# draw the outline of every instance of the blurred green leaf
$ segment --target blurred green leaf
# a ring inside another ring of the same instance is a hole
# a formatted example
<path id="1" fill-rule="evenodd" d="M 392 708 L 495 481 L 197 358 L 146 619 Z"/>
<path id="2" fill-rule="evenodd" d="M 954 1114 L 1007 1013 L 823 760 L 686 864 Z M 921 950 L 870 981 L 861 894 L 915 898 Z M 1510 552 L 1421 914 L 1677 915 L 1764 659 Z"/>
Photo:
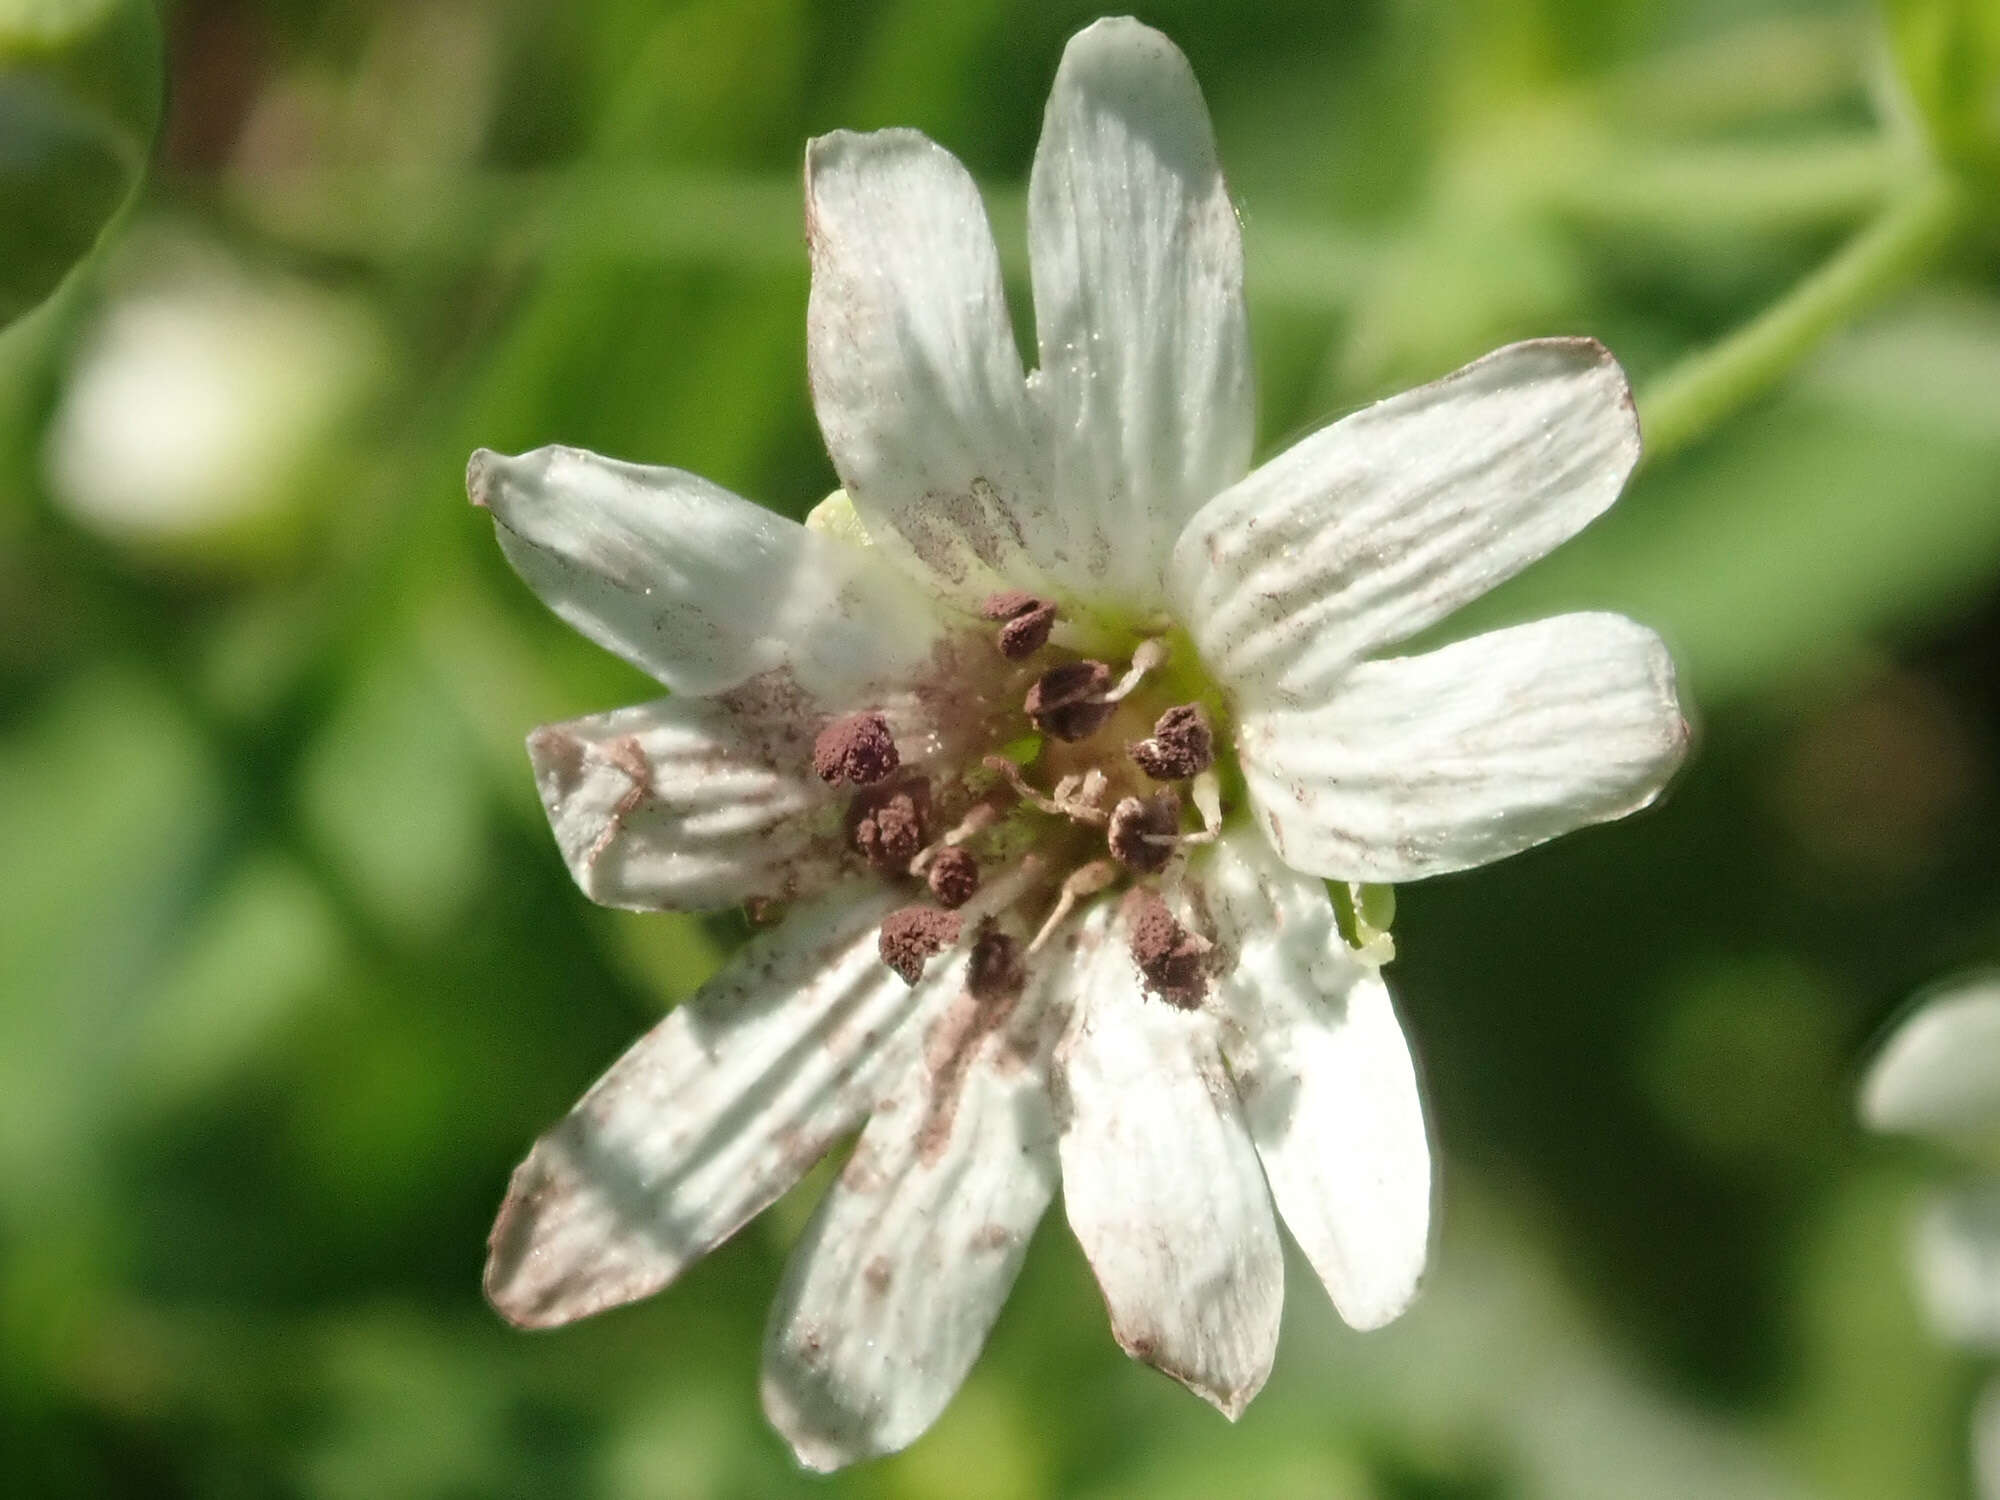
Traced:
<path id="1" fill-rule="evenodd" d="M 161 35 L 148 0 L 0 0 L 0 326 L 10 323 L 51 294 L 74 265 L 89 254 L 112 219 L 137 191 L 160 113 L 163 88 Z"/>
<path id="2" fill-rule="evenodd" d="M 1890 36 L 1903 83 L 1923 120 L 1936 150 L 1947 160 L 2000 182 L 2000 0 L 1886 0 Z"/>
<path id="3" fill-rule="evenodd" d="M 1798 1388 L 1785 1422 L 1797 1438 L 1814 1479 L 1831 1500 L 1875 1500 L 1888 1495 L 1944 1495 L 1961 1493 L 1962 1436 L 1950 1394 L 1956 1357 L 1932 1339 L 1916 1310 L 1907 1260 L 1916 1198 L 1911 1183 L 1884 1172 L 1863 1172 L 1850 1181 L 1811 1225 L 1793 1270 L 1800 1351 Z"/>
<path id="4" fill-rule="evenodd" d="M 96 29 L 122 0 L 0 0 L 0 58 L 68 45 Z"/>
<path id="5" fill-rule="evenodd" d="M 488 863 L 484 784 L 477 750 L 427 666 L 408 657 L 377 662 L 346 698 L 303 769 L 300 793 L 310 827 L 380 920 L 397 928 L 428 931 L 449 922 L 478 889 Z"/>
<path id="6" fill-rule="evenodd" d="M 203 853 L 218 814 L 218 781 L 196 733 L 176 705 L 134 670 L 105 668 L 74 684 L 4 745 L 0 758 L 0 1034 L 0 1219 L 51 1192 L 64 1196 L 77 1188 L 78 1154 L 94 1147 L 129 1089 L 130 1041 L 158 967 L 180 942 L 180 926 L 199 890 Z"/>

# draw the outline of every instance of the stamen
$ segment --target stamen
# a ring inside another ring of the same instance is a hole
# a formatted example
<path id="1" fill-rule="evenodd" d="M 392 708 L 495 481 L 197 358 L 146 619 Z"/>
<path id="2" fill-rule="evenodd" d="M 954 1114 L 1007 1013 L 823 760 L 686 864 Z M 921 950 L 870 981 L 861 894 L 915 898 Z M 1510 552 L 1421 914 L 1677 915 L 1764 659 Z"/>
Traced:
<path id="1" fill-rule="evenodd" d="M 883 714 L 866 710 L 834 720 L 819 733 L 814 742 L 813 765 L 816 774 L 829 785 L 852 784 L 865 787 L 881 782 L 900 766 L 900 756 Z"/>
<path id="2" fill-rule="evenodd" d="M 1126 797 L 1114 808 L 1108 824 L 1107 841 L 1111 853 L 1122 865 L 1142 873 L 1155 873 L 1170 861 L 1174 847 L 1179 843 L 1180 800 L 1177 793 L 1169 789 L 1147 798 Z"/>
<path id="3" fill-rule="evenodd" d="M 957 913 L 912 905 L 891 912 L 884 919 L 878 935 L 878 951 L 883 962 L 913 987 L 921 980 L 927 960 L 958 941 L 963 921 Z"/>
<path id="4" fill-rule="evenodd" d="M 1104 696 L 1111 683 L 1110 668 L 1103 662 L 1085 659 L 1066 663 L 1044 673 L 1028 691 L 1023 709 L 1039 731 L 1071 744 L 1090 737 L 1110 715 L 1115 704 Z"/>
<path id="5" fill-rule="evenodd" d="M 1001 654 L 1009 660 L 1022 661 L 1047 643 L 1058 614 L 1054 604 L 1021 590 L 1009 590 L 989 596 L 981 606 L 981 614 L 989 621 L 1004 622 L 998 636 L 998 646 Z"/>
<path id="6" fill-rule="evenodd" d="M 982 764 L 1004 777 L 1020 798 L 1042 812 L 1095 826 L 1105 823 L 1105 814 L 1096 804 L 1096 798 L 1101 796 L 1103 787 L 1101 773 L 1090 773 L 1100 779 L 1093 783 L 1090 776 L 1068 776 L 1058 783 L 1053 795 L 1045 796 L 1027 782 L 1019 769 L 1011 760 L 996 755 L 986 757 Z"/>
<path id="7" fill-rule="evenodd" d="M 1013 589 L 997 592 L 988 596 L 980 605 L 979 612 L 985 620 L 997 622 L 1015 618 L 1029 611 L 1041 602 L 1026 590 Z"/>
<path id="8" fill-rule="evenodd" d="M 1118 865 L 1108 860 L 1096 860 L 1073 871 L 1062 884 L 1056 904 L 1027 949 L 1030 955 L 1039 951 L 1073 909 L 1079 900 L 1102 891 L 1119 877 Z"/>
<path id="9" fill-rule="evenodd" d="M 1213 734 L 1205 712 L 1199 703 L 1190 703 L 1168 709 L 1155 724 L 1152 737 L 1128 745 L 1128 755 L 1150 779 L 1162 782 L 1183 781 L 1209 769 L 1213 762 Z"/>
<path id="10" fill-rule="evenodd" d="M 1145 835 L 1148 842 L 1173 846 L 1195 846 L 1213 843 L 1219 837 L 1222 822 L 1219 780 L 1211 770 L 1196 776 L 1190 786 L 1190 794 L 1204 826 L 1199 832 L 1166 834 L 1150 833 Z"/>
<path id="11" fill-rule="evenodd" d="M 1127 672 L 1117 685 L 1104 694 L 1100 702 L 1113 703 L 1121 701 L 1139 686 L 1147 674 L 1165 663 L 1170 653 L 1165 642 L 1157 638 L 1143 640 L 1135 650 Z"/>
<path id="12" fill-rule="evenodd" d="M 1137 886 L 1125 896 L 1123 908 L 1131 954 L 1150 990 L 1179 1009 L 1192 1010 L 1200 1007 L 1206 991 L 1205 961 L 1213 945 L 1178 922 L 1158 892 L 1147 886 Z"/>
<path id="13" fill-rule="evenodd" d="M 1017 998 L 1025 987 L 1026 971 L 1023 955 L 1016 940 L 989 923 L 980 930 L 970 956 L 967 972 L 967 989 L 974 999 L 988 1005 Z"/>
<path id="14" fill-rule="evenodd" d="M 1042 811 L 1057 816 L 1067 816 L 1065 808 L 1055 801 L 1045 796 L 1027 782 L 1019 767 L 1009 758 L 995 754 L 984 757 L 982 764 L 986 769 L 1002 776 L 1022 800 Z"/>
<path id="15" fill-rule="evenodd" d="M 964 905 L 979 890 L 981 873 L 976 859 L 963 848 L 947 847 L 937 855 L 928 872 L 927 883 L 932 894 L 943 907 L 955 909 Z"/>
<path id="16" fill-rule="evenodd" d="M 1091 767 L 1087 772 L 1066 774 L 1057 784 L 1052 794 L 1053 802 L 1072 820 L 1101 827 L 1107 819 L 1101 805 L 1109 783 L 1101 769 Z"/>
<path id="17" fill-rule="evenodd" d="M 1212 841 L 1221 832 L 1222 818 L 1219 778 L 1211 771 L 1205 771 L 1195 777 L 1190 789 L 1191 797 L 1202 819 L 1206 837 L 1203 842 Z"/>

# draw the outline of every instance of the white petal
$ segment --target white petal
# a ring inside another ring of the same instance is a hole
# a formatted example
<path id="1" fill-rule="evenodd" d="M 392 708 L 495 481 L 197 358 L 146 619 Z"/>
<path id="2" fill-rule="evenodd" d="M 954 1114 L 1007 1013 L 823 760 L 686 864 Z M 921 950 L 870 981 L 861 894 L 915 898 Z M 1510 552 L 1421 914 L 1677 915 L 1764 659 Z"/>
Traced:
<path id="1" fill-rule="evenodd" d="M 1239 227 L 1221 173 L 1207 112 L 1188 62 L 1165 36 L 1126 17 L 1100 20 L 1070 40 L 1048 102 L 1029 190 L 1029 235 L 1041 365 L 1038 381 L 1050 424 L 1057 500 L 1077 530 L 1066 574 L 1076 592 L 1136 610 L 1152 610 L 1161 602 L 1161 568 L 1176 533 L 1198 507 L 1242 476 L 1248 466 L 1254 415 Z"/>
<path id="2" fill-rule="evenodd" d="M 1953 1135 L 2000 1133 L 2000 976 L 1984 975 L 1955 985 L 1917 1006 L 1894 1032 L 1870 1068 L 1860 1093 L 1863 1121 L 1876 1130 Z"/>
<path id="3" fill-rule="evenodd" d="M 1582 826 L 1623 816 L 1652 802 L 1684 755 L 1688 734 L 1676 700 L 1673 665 L 1657 635 L 1618 615 L 1575 613 L 1487 634 L 1424 655 L 1360 664 L 1341 677 L 1326 704 L 1313 710 L 1243 709 L 1237 742 L 1255 813 L 1281 857 L 1296 869 L 1348 881 L 1399 882 L 1488 863 Z"/>
<path id="4" fill-rule="evenodd" d="M 1324 885 L 1285 868 L 1254 833 L 1226 837 L 1199 871 L 1227 965 L 1217 981 L 1218 998 L 1228 1011 L 1224 1048 L 1276 1206 L 1348 1324 L 1364 1330 L 1384 1325 L 1399 1315 L 1412 1299 L 1426 1261 L 1431 1205 L 1430 1157 L 1414 1064 L 1380 972 L 1357 961 L 1340 936 Z"/>
<path id="5" fill-rule="evenodd" d="M 1612 504 L 1640 453 L 1630 389 L 1616 361 L 1593 339 L 1553 339 L 1510 345 L 1432 384 L 1373 405 L 1301 441 L 1203 508 L 1177 540 L 1169 568 L 1176 614 L 1190 629 L 1211 673 L 1237 692 L 1307 707 L 1320 700 L 1347 665 L 1380 647 L 1407 639 L 1551 551 Z"/>
<path id="6" fill-rule="evenodd" d="M 527 740 L 537 785 L 560 849 L 581 890 L 595 902 L 634 909 L 693 911 L 812 894 L 836 878 L 845 863 L 840 794 L 827 786 L 810 769 L 816 719 L 786 715 L 764 718 L 710 699 L 674 697 L 539 728 Z"/>
<path id="7" fill-rule="evenodd" d="M 963 962 L 939 962 L 914 991 L 888 970 L 876 955 L 876 927 L 898 897 L 873 882 L 834 889 L 746 947 L 725 970 L 630 1049 L 517 1167 L 490 1239 L 485 1287 L 493 1306 L 518 1326 L 556 1326 L 655 1292 L 776 1198 L 863 1118 L 885 1075 L 908 1056 L 923 1016 L 954 993 Z"/>
<path id="8" fill-rule="evenodd" d="M 1938 1335 L 1960 1346 L 1987 1351 L 2000 1350 L 2000 1188 L 1990 1183 L 1977 1188 L 1932 1197 L 1919 1220 L 1914 1239 L 1914 1261 L 1918 1290 L 1928 1319 Z"/>
<path id="9" fill-rule="evenodd" d="M 1275 1353 L 1283 1296 L 1282 1259 L 1268 1195 L 1237 1097 L 1220 1058 L 1213 1019 L 1201 1012 L 1183 1012 L 1145 994 L 1112 904 L 1103 902 L 1080 928 L 1073 1017 L 1055 1059 L 1061 1158 L 1066 1213 L 1105 1296 L 1114 1336 L 1126 1351 L 1170 1375 L 1234 1420 L 1264 1384 Z"/>
<path id="10" fill-rule="evenodd" d="M 772 674 L 834 711 L 852 706 L 880 683 L 908 678 L 928 656 L 943 628 L 929 601 L 873 552 L 823 536 L 679 470 L 622 463 L 572 448 L 546 447 L 514 458 L 480 449 L 467 470 L 472 499 L 492 512 L 501 546 L 519 574 L 563 620 L 679 693 L 713 695 Z"/>
<path id="11" fill-rule="evenodd" d="M 1041 581 L 1024 552 L 1060 551 L 1061 526 L 1047 502 L 1047 463 L 1008 313 L 995 247 L 977 189 L 956 158 L 913 130 L 889 130 L 867 135 L 836 131 L 809 144 L 806 167 L 807 226 L 813 271 L 808 320 L 809 368 L 815 405 L 836 471 L 871 536 L 886 545 L 899 539 L 934 586 L 968 606 L 1004 587 Z"/>
<path id="12" fill-rule="evenodd" d="M 766 1334 L 762 1388 L 765 1410 L 805 1464 L 822 1471 L 902 1449 L 929 1428 L 963 1382 L 1013 1284 L 1033 1230 L 1050 1202 L 1057 1179 L 1055 1128 L 1047 1093 L 1047 1045 L 1039 994 L 1029 993 L 1010 1013 L 962 993 L 932 1027 L 923 1052 L 879 1105 L 845 1170 L 792 1255 Z"/>

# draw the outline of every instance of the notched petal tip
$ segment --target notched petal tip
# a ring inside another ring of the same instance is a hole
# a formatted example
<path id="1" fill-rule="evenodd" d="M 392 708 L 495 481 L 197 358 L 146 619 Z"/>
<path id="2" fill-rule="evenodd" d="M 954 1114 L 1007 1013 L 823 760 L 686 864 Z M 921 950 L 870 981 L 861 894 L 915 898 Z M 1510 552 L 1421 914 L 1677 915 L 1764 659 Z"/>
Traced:
<path id="1" fill-rule="evenodd" d="M 1603 382 L 1606 392 L 1612 399 L 1609 409 L 1621 419 L 1629 430 L 1629 445 L 1632 461 L 1636 462 L 1642 447 L 1642 438 L 1636 400 L 1628 375 L 1610 349 L 1596 337 L 1585 335 L 1565 335 L 1526 340 L 1503 348 L 1487 358 L 1520 350 L 1543 352 L 1560 365 L 1591 375 Z"/>
<path id="2" fill-rule="evenodd" d="M 516 455 L 505 454 L 488 448 L 478 448 L 469 458 L 466 471 L 466 486 L 468 497 L 474 506 L 486 510 L 504 525 L 507 511 L 518 511 L 547 473 L 552 460 L 571 450 L 552 445 Z"/>
<path id="3" fill-rule="evenodd" d="M 1660 743 L 1650 785 L 1642 788 L 1640 797 L 1633 803 L 1633 812 L 1653 805 L 1663 794 L 1693 749 L 1694 729 L 1679 692 L 1678 668 L 1664 639 L 1651 629 L 1620 616 L 1609 616 L 1643 637 L 1653 689 L 1658 698 Z"/>
<path id="4" fill-rule="evenodd" d="M 767 1421 L 783 1439 L 801 1468 L 820 1474 L 831 1474 L 859 1462 L 884 1457 L 907 1446 L 907 1442 L 885 1445 L 872 1440 L 866 1424 L 850 1420 L 855 1414 L 843 1409 L 837 1415 L 823 1405 L 824 1392 L 796 1391 L 775 1373 L 768 1357 L 759 1379 L 760 1402 Z M 801 1367 L 808 1367 L 821 1357 L 810 1332 L 788 1340 L 787 1355 Z"/>
<path id="5" fill-rule="evenodd" d="M 490 509 L 490 494 L 496 468 L 501 456 L 489 449 L 479 448 L 470 455 L 466 470 L 466 490 L 471 504 L 482 509 Z"/>
<path id="6" fill-rule="evenodd" d="M 844 168 L 878 169 L 882 162 L 901 153 L 932 154 L 955 162 L 948 151 L 919 130 L 908 127 L 887 127 L 871 131 L 837 129 L 809 138 L 804 153 L 803 170 L 808 234 L 811 238 L 815 225 L 816 179 Z"/>
<path id="7" fill-rule="evenodd" d="M 578 1309 L 560 1300 L 556 1287 L 535 1274 L 542 1257 L 540 1212 L 545 1196 L 557 1187 L 545 1170 L 538 1150 L 524 1160 L 512 1175 L 507 1193 L 488 1238 L 488 1253 L 482 1276 L 482 1291 L 490 1306 L 513 1327 L 529 1331 L 560 1327 L 599 1309 L 594 1306 Z"/>
<path id="8" fill-rule="evenodd" d="M 1136 60 L 1169 59 L 1192 72 L 1185 56 L 1168 35 L 1133 16 L 1103 16 L 1073 35 L 1065 47 L 1064 61 L 1098 58 L 1117 59 L 1121 53 Z"/>
<path id="9" fill-rule="evenodd" d="M 650 1296 L 671 1282 L 685 1265 L 664 1261 L 614 1223 L 615 1211 L 587 1172 L 578 1170 L 560 1125 L 538 1143 L 515 1170 L 490 1234 L 481 1288 L 488 1302 L 511 1326 L 528 1331 L 558 1328 Z"/>
<path id="10" fill-rule="evenodd" d="M 1132 1333 L 1114 1323 L 1112 1329 L 1115 1339 L 1127 1355 L 1166 1376 L 1210 1405 L 1232 1423 L 1237 1421 L 1266 1383 L 1270 1369 L 1264 1369 L 1242 1384 L 1226 1386 L 1205 1378 L 1202 1372 L 1175 1363 L 1158 1340 L 1148 1333 Z"/>

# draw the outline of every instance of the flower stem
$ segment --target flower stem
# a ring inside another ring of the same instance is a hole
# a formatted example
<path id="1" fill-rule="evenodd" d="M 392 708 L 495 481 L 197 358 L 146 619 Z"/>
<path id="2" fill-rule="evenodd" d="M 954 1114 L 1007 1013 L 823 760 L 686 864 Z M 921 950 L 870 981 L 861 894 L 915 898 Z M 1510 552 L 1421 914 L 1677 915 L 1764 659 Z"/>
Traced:
<path id="1" fill-rule="evenodd" d="M 1655 460 L 1690 444 L 1771 388 L 1828 333 L 1888 294 L 1925 266 L 1948 240 L 1959 219 L 1961 200 L 1955 183 L 1935 171 L 1893 201 L 1849 243 L 1773 305 L 1719 343 L 1689 357 L 1654 381 L 1639 400 L 1646 459 Z"/>

